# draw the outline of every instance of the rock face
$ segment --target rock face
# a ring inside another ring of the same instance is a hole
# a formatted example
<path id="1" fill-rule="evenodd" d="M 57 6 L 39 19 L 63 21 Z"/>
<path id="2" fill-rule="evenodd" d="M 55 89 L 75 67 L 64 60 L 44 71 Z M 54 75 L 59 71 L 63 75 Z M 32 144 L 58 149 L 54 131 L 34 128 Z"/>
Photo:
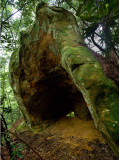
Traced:
<path id="1" fill-rule="evenodd" d="M 17 101 L 26 121 L 30 125 L 38 125 L 48 121 L 50 122 L 55 120 L 64 116 L 72 111 L 74 111 L 77 116 L 82 119 L 90 119 L 90 113 L 94 121 L 96 126 L 102 133 L 117 156 L 119 157 L 119 92 L 117 87 L 113 81 L 103 75 L 101 67 L 97 60 L 95 59 L 90 50 L 86 48 L 78 30 L 78 26 L 76 22 L 75 18 L 71 13 L 67 11 L 62 8 L 54 7 L 50 7 L 45 4 L 43 5 L 39 4 L 36 11 L 36 19 L 32 27 L 25 33 L 21 35 L 20 43 L 21 41 L 20 49 L 13 53 L 11 57 L 10 66 L 10 82 L 14 92 Z"/>
<path id="2" fill-rule="evenodd" d="M 11 58 L 10 67 L 10 72 L 11 76 L 10 77 L 12 86 L 18 102 L 21 109 L 27 122 L 32 125 L 36 125 L 45 121 L 49 120 L 53 120 L 64 116 L 72 111 L 76 111 L 76 116 L 78 116 L 82 119 L 90 119 L 90 114 L 85 101 L 81 93 L 74 84 L 74 83 L 71 77 L 63 67 L 62 65 L 60 49 L 57 42 L 55 32 L 56 32 L 54 24 L 56 20 L 57 21 L 62 20 L 63 12 L 67 14 L 67 18 L 74 22 L 74 27 L 78 27 L 76 25 L 75 19 L 72 14 L 60 8 L 53 7 L 47 8 L 49 7 L 42 8 L 40 13 L 37 6 L 37 15 L 36 20 L 31 31 L 29 31 L 21 36 L 21 46 L 19 51 L 14 52 Z M 43 13 L 49 11 L 50 17 L 48 18 L 49 14 L 45 14 L 45 18 Z M 79 109 L 79 105 L 84 107 Z M 54 19 L 54 23 L 52 22 L 52 18 Z M 58 16 L 61 19 L 57 20 Z M 68 24 L 64 24 L 63 27 L 64 27 Z M 66 22 L 64 18 L 63 23 Z M 57 24 L 57 25 L 59 29 L 59 24 Z"/>

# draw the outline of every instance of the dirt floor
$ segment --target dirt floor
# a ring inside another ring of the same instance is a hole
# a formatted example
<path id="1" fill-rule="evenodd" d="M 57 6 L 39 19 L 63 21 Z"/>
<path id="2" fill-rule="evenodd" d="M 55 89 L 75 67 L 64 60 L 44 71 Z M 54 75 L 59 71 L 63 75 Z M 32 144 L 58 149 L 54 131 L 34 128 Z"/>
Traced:
<path id="1" fill-rule="evenodd" d="M 76 118 L 66 117 L 59 121 L 49 127 L 45 130 L 41 132 L 38 132 L 37 128 L 34 132 L 32 131 L 28 131 L 27 129 L 19 133 L 19 136 L 23 139 L 38 152 L 43 159 L 44 160 L 117 160 L 110 148 L 101 135 L 95 127 L 93 122 L 92 120 L 88 121 L 84 121 Z M 27 160 L 40 160 L 40 159 L 30 148 L 26 147 L 24 147 L 23 151 L 21 151 L 23 158 L 15 158 L 18 160 L 22 159 Z M 9 160 L 10 159 L 7 151 L 5 147 L 5 145 L 2 149 L 2 156 L 3 154 L 5 160 Z M 13 140 L 14 144 L 21 145 L 18 140 L 18 139 L 14 138 Z M 12 127 L 12 131 L 16 126 L 15 126 L 18 122 Z"/>

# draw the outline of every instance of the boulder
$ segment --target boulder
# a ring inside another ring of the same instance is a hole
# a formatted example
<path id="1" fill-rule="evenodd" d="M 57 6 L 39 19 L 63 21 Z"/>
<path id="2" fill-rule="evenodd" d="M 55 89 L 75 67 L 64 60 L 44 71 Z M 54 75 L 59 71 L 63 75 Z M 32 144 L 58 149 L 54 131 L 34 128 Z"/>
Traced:
<path id="1" fill-rule="evenodd" d="M 119 92 L 118 88 L 114 82 L 103 74 L 101 66 L 91 52 L 86 46 L 82 39 L 76 20 L 72 13 L 62 8 L 53 6 L 49 6 L 46 4 L 38 4 L 36 11 L 36 18 L 34 23 L 26 32 L 21 35 L 20 42 L 20 48 L 12 54 L 10 62 L 10 82 L 14 92 L 17 101 L 26 121 L 29 126 L 39 125 L 47 122 L 50 123 L 59 119 L 60 118 L 65 116 L 72 111 L 74 111 L 75 115 L 81 119 L 89 119 L 93 118 L 95 125 L 100 131 L 106 139 L 114 152 L 119 158 Z"/>

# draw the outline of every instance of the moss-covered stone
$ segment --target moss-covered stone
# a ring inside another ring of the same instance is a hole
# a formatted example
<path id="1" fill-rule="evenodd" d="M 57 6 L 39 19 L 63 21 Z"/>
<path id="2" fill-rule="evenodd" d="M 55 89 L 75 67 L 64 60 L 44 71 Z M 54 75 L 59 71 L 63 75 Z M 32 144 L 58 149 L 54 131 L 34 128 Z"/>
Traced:
<path id="1" fill-rule="evenodd" d="M 118 148 L 119 142 L 119 94 L 117 86 L 115 85 L 113 81 L 103 75 L 102 70 L 99 63 L 94 60 L 94 59 L 89 51 L 82 50 L 82 55 L 78 46 L 75 49 L 76 53 L 74 53 L 74 48 L 69 46 L 69 49 L 68 46 L 64 50 L 63 59 L 62 57 L 63 63 L 61 64 L 65 64 L 64 67 L 72 77 L 73 80 L 79 90 L 82 93 L 93 118 L 97 127 L 101 130 L 101 128 L 105 128 L 106 129 L 102 131 L 105 136 L 110 144 L 117 155 L 119 155 L 119 146 Z M 79 59 L 77 59 L 78 54 L 81 55 Z M 90 54 L 91 56 L 88 55 Z"/>
<path id="2" fill-rule="evenodd" d="M 36 19 L 33 25 L 33 27 L 21 36 L 21 45 L 19 51 L 13 54 L 11 58 L 10 67 L 10 79 L 12 87 L 19 105 L 24 115 L 25 119 L 28 124 L 32 126 L 37 125 L 44 124 L 44 121 L 50 122 L 64 116 L 72 111 L 76 111 L 79 117 L 84 113 L 88 116 L 89 114 L 86 107 L 84 107 L 84 112 L 80 110 L 79 112 L 80 104 L 85 101 L 97 128 L 100 130 L 117 156 L 119 158 L 119 92 L 117 87 L 113 81 L 103 75 L 102 70 L 100 65 L 97 61 L 93 56 L 90 50 L 85 46 L 81 36 L 74 16 L 69 12 L 61 8 L 54 7 L 50 7 L 47 5 L 43 5 L 45 7 L 37 8 L 36 15 Z M 85 118 L 85 114 L 81 116 Z M 17 60 L 19 56 L 19 61 Z"/>

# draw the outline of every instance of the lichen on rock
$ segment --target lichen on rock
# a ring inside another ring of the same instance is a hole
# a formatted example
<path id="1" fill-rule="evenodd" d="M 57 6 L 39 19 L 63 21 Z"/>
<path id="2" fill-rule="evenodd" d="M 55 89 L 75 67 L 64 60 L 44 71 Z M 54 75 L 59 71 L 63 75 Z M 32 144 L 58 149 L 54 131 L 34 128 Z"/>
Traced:
<path id="1" fill-rule="evenodd" d="M 41 7 L 37 7 L 36 15 L 36 19 L 32 28 L 32 29 L 21 36 L 21 45 L 19 51 L 12 55 L 10 65 L 10 73 L 11 85 L 12 87 L 19 105 L 24 115 L 26 121 L 29 125 L 33 126 L 38 125 L 47 121 L 48 122 L 55 121 L 59 118 L 63 117 L 72 111 L 74 111 L 79 118 L 86 119 L 90 118 L 90 113 L 94 121 L 96 126 L 102 133 L 117 156 L 119 157 L 119 93 L 118 88 L 112 80 L 104 76 L 100 65 L 94 57 L 89 49 L 85 46 L 79 31 L 78 30 L 78 26 L 75 17 L 69 12 L 62 8 L 55 7 L 51 7 L 46 4 Z M 19 61 L 15 60 L 14 56 L 19 57 Z"/>

